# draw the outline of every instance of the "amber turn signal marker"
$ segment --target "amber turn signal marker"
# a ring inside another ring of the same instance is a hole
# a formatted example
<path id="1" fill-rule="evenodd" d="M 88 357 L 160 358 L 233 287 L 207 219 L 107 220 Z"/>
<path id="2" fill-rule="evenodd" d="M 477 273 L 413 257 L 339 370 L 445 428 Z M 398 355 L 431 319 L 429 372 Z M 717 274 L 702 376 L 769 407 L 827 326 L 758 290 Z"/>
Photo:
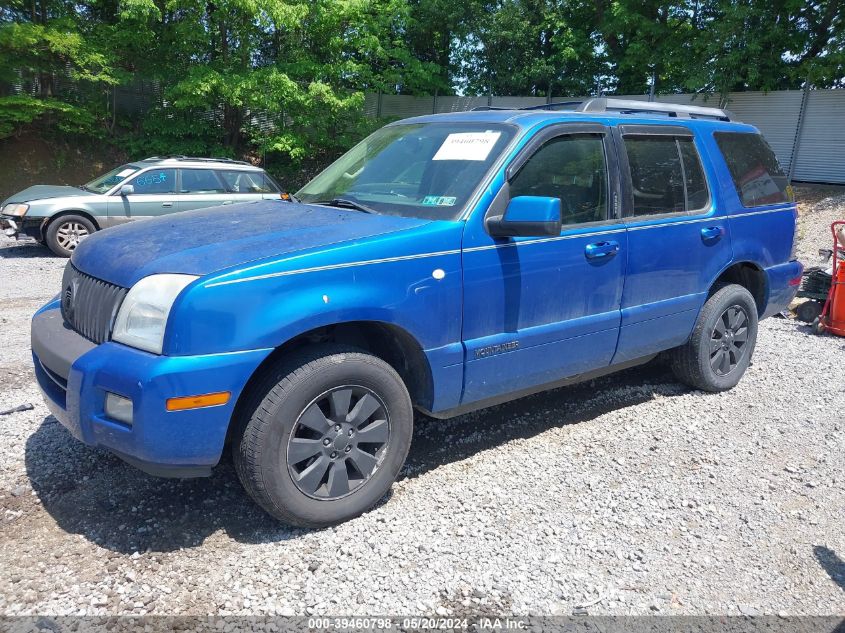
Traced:
<path id="1" fill-rule="evenodd" d="M 203 395 L 171 398 L 166 401 L 166 409 L 169 411 L 178 411 L 204 407 L 217 406 L 225 404 L 229 401 L 230 396 L 230 392 L 217 392 Z"/>

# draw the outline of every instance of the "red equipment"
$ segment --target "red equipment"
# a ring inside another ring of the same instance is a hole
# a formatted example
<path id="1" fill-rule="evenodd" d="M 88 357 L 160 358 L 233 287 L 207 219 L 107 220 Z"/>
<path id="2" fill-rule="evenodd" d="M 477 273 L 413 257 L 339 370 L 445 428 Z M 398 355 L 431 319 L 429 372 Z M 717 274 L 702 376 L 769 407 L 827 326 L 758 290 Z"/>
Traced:
<path id="1" fill-rule="evenodd" d="M 832 276 L 830 290 L 821 314 L 814 326 L 814 330 L 818 333 L 828 331 L 839 336 L 845 337 L 845 262 L 840 259 L 845 253 L 845 221 L 837 221 L 831 224 L 831 229 L 834 239 L 834 247 L 832 261 Z"/>

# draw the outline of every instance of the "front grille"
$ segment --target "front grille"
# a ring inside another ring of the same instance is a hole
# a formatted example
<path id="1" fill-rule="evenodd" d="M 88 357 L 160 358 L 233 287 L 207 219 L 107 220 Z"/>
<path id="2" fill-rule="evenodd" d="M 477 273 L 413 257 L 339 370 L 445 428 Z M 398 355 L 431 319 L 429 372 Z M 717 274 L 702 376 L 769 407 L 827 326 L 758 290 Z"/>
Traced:
<path id="1" fill-rule="evenodd" d="M 109 340 L 115 317 L 127 290 L 119 286 L 100 280 L 81 272 L 68 262 L 63 276 L 61 297 L 61 310 L 64 320 L 72 329 L 91 341 L 99 344 Z"/>

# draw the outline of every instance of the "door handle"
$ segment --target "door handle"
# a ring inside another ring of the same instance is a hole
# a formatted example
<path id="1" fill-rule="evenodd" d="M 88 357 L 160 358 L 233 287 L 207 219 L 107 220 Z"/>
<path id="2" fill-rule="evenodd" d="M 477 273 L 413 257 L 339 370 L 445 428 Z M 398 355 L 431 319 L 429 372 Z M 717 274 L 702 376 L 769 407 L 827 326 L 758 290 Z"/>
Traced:
<path id="1" fill-rule="evenodd" d="M 720 226 L 713 226 L 711 227 L 706 227 L 701 229 L 701 234 L 702 240 L 707 241 L 715 241 L 721 238 L 724 233 L 724 229 Z"/>
<path id="2" fill-rule="evenodd" d="M 173 206 L 173 203 L 171 202 L 163 202 L 162 205 L 162 207 L 164 207 L 168 208 Z"/>
<path id="3" fill-rule="evenodd" d="M 598 259 L 611 257 L 618 253 L 619 249 L 619 244 L 615 241 L 604 241 L 588 244 L 585 248 L 585 256 L 589 259 Z"/>
<path id="4" fill-rule="evenodd" d="M 234 201 L 232 200 L 227 200 L 222 202 L 223 205 L 228 205 L 233 204 Z"/>

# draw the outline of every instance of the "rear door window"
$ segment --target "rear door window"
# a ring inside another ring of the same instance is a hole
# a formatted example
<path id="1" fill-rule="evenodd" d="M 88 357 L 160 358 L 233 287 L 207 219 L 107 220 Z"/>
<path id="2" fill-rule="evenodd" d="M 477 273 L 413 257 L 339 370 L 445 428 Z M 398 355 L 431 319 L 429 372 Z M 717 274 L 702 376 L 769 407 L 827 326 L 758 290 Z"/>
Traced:
<path id="1" fill-rule="evenodd" d="M 633 216 L 701 211 L 709 204 L 710 196 L 700 159 L 692 138 L 663 135 L 625 136 L 625 146 L 629 163 L 633 198 Z"/>
<path id="2" fill-rule="evenodd" d="M 262 172 L 238 170 L 222 170 L 218 172 L 221 176 L 229 192 L 234 193 L 278 193 L 279 189 L 266 173 Z"/>
<path id="3" fill-rule="evenodd" d="M 716 132 L 714 136 L 729 169 L 734 186 L 744 207 L 753 207 L 791 201 L 791 197 L 788 191 L 789 180 L 782 170 L 773 151 L 761 135 L 754 133 L 732 132 Z"/>
<path id="4" fill-rule="evenodd" d="M 187 194 L 204 194 L 225 193 L 225 189 L 222 183 L 213 170 L 193 169 L 181 169 L 181 182 L 180 193 Z"/>

